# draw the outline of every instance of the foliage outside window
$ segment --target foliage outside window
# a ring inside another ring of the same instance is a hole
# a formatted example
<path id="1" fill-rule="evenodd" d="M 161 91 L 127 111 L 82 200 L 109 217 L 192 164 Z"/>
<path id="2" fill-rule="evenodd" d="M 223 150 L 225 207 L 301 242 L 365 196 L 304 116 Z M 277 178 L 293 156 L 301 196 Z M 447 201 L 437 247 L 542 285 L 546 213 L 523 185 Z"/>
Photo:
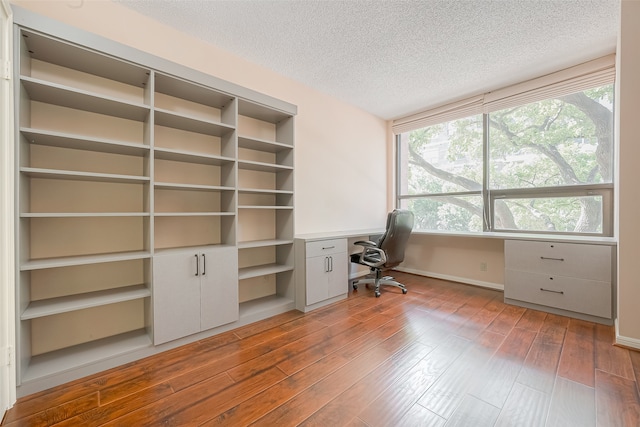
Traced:
<path id="1" fill-rule="evenodd" d="M 613 84 L 601 87 L 492 112 L 450 121 L 403 133 L 398 136 L 398 205 L 413 211 L 416 216 L 416 230 L 435 230 L 461 232 L 499 231 L 542 232 L 601 235 L 612 235 L 613 155 Z"/>

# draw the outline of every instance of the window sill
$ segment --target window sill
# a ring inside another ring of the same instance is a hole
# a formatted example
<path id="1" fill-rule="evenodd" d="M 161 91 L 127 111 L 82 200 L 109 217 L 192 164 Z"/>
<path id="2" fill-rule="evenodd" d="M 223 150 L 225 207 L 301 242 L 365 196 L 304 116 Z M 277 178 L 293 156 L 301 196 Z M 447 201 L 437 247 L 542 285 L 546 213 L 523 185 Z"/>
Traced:
<path id="1" fill-rule="evenodd" d="M 482 232 L 478 233 L 466 232 L 423 231 L 414 231 L 411 233 L 415 235 L 428 236 L 459 237 L 466 238 L 482 238 L 491 239 L 514 240 L 525 240 L 546 241 L 570 243 L 576 243 L 595 244 L 613 246 L 617 246 L 617 238 L 613 237 L 585 236 L 575 235 L 540 233 L 520 233 L 498 232 Z"/>

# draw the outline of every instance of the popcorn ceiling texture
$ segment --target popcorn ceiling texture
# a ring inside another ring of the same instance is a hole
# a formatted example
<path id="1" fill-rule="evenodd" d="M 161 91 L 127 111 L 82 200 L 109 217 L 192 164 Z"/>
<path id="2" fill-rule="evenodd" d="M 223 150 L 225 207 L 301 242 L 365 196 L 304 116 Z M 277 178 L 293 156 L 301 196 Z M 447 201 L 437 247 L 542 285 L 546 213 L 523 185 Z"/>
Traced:
<path id="1" fill-rule="evenodd" d="M 230 52 L 358 107 L 384 119 L 393 119 L 435 106 L 502 87 L 611 53 L 615 51 L 620 18 L 620 0 L 423 0 L 419 1 L 379 0 L 246 0 L 236 1 L 214 0 L 115 0 L 127 7 Z"/>

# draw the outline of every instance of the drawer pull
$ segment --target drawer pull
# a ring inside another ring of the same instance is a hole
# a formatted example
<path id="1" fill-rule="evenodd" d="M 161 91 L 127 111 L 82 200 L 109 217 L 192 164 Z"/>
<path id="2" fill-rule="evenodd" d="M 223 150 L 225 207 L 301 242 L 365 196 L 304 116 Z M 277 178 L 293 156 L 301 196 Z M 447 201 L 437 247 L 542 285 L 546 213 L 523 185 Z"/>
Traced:
<path id="1" fill-rule="evenodd" d="M 562 291 L 553 290 L 542 288 L 540 288 L 541 291 L 548 292 L 556 293 L 560 294 L 564 294 L 564 292 Z"/>
<path id="2" fill-rule="evenodd" d="M 540 259 L 545 260 L 563 261 L 564 261 L 564 258 L 560 258 L 546 257 L 541 256 Z"/>
<path id="3" fill-rule="evenodd" d="M 331 249 L 335 248 L 335 244 L 334 246 L 324 247 L 321 248 L 324 250 Z"/>

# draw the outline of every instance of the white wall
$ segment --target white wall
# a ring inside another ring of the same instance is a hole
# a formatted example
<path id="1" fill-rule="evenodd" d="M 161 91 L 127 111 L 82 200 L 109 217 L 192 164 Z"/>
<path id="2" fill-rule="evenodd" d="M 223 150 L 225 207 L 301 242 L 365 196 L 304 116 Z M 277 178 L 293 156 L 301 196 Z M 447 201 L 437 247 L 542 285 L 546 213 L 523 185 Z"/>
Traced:
<path id="1" fill-rule="evenodd" d="M 640 170 L 638 166 L 640 161 L 640 52 L 637 47 L 640 36 L 640 1 L 623 0 L 621 4 L 621 25 L 617 56 L 617 109 L 619 125 L 616 132 L 619 158 L 617 199 L 618 203 L 618 228 L 619 232 L 618 255 L 618 310 L 617 339 L 618 343 L 634 347 L 640 348 L 640 279 L 638 267 L 640 251 L 640 199 L 639 194 Z"/>
<path id="2" fill-rule="evenodd" d="M 353 229 L 375 228 L 384 225 L 387 209 L 387 123 L 381 119 L 255 64 L 250 63 L 214 46 L 165 26 L 118 4 L 108 1 L 34 1 L 12 0 L 13 4 L 62 22 L 228 81 L 297 105 L 295 160 L 295 208 L 296 234 Z"/>

